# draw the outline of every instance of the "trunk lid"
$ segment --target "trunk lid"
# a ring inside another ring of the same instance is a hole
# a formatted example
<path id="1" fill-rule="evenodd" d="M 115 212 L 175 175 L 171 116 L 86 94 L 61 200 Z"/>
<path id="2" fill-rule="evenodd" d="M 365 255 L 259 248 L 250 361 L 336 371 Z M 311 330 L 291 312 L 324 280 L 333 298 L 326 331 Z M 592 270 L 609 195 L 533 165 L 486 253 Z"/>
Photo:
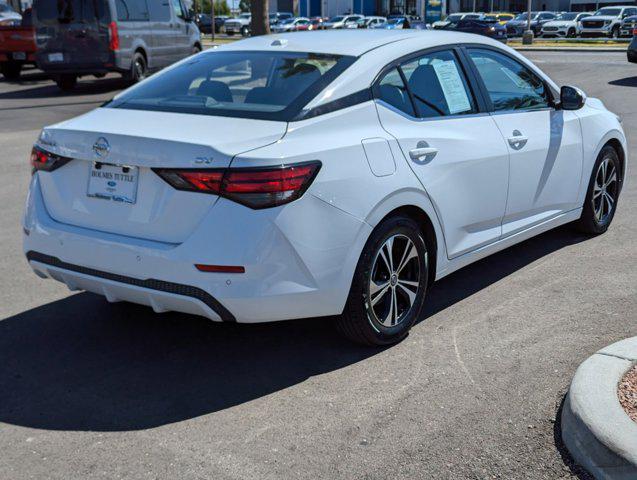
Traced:
<path id="1" fill-rule="evenodd" d="M 276 142 L 285 134 L 287 123 L 236 118 L 104 108 L 100 108 L 87 114 L 57 125 L 45 128 L 38 141 L 38 146 L 53 153 L 73 160 L 57 170 L 39 173 L 44 202 L 51 217 L 59 222 L 106 232 L 170 243 L 181 243 L 191 234 L 218 198 L 213 195 L 176 190 L 154 173 L 151 168 L 223 168 L 228 166 L 235 155 Z M 93 174 L 96 164 L 136 167 L 137 177 L 134 203 L 124 203 L 87 195 L 92 188 L 88 177 Z"/>
<path id="2" fill-rule="evenodd" d="M 81 69 L 104 68 L 105 64 L 112 63 L 112 53 L 109 48 L 109 24 L 112 18 L 108 0 L 36 0 L 34 7 L 34 22 L 36 34 L 38 66 L 44 69 L 68 69 L 72 67 Z"/>

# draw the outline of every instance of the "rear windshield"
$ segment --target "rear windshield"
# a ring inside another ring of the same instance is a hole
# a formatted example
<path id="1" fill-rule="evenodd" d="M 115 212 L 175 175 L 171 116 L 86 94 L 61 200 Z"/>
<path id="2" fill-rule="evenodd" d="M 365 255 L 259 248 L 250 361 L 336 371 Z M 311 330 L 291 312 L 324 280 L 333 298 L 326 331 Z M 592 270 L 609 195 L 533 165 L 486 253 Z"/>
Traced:
<path id="1" fill-rule="evenodd" d="M 35 0 L 34 5 L 34 9 L 38 22 L 44 24 L 94 23 L 99 20 L 101 23 L 108 22 L 110 19 L 107 0 Z"/>
<path id="2" fill-rule="evenodd" d="M 355 57 L 309 53 L 248 51 L 217 51 L 198 55 L 122 94 L 107 105 L 108 108 L 118 108 L 239 117 L 270 120 L 291 121 L 304 106 L 354 61 Z"/>

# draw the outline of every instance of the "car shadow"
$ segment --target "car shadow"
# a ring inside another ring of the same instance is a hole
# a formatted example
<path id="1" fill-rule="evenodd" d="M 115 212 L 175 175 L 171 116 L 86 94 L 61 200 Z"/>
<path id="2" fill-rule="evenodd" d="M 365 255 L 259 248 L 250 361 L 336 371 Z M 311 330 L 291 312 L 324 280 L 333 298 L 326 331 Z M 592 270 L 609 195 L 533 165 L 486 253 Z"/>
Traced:
<path id="1" fill-rule="evenodd" d="M 358 346 L 339 337 L 333 330 L 330 319 L 313 319 L 255 325 L 219 324 L 197 317 L 173 313 L 158 315 L 148 308 L 129 304 L 109 304 L 101 297 L 87 293 L 79 293 L 26 311 L 0 321 L 0 422 L 40 429 L 86 431 L 124 431 L 151 428 L 200 416 L 241 404 L 298 384 L 313 376 L 343 368 L 378 354 L 384 350 Z M 433 287 L 425 318 L 441 311 L 545 255 L 587 238 L 559 229 L 502 252 L 449 276 Z"/>
<path id="2" fill-rule="evenodd" d="M 611 85 L 616 86 L 634 87 L 637 87 L 637 76 L 633 76 L 629 77 L 624 78 L 611 81 L 607 82 Z"/>
<path id="3" fill-rule="evenodd" d="M 31 78 L 26 76 L 19 82 L 4 82 L 19 85 L 36 85 L 29 88 L 0 93 L 0 100 L 38 99 L 82 96 L 107 93 L 117 90 L 123 89 L 130 85 L 125 79 L 119 77 L 111 78 L 84 80 L 80 79 L 74 89 L 70 91 L 61 91 L 54 82 L 50 81 L 46 78 L 42 79 L 39 74 L 33 74 L 36 78 Z"/>

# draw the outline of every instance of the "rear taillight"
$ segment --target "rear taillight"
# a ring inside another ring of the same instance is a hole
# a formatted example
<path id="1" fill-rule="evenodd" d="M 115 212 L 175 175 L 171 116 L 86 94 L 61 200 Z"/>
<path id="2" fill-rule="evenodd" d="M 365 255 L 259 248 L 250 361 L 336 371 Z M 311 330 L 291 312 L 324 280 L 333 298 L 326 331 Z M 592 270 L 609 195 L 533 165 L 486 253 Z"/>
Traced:
<path id="1" fill-rule="evenodd" d="M 109 25 L 109 49 L 112 51 L 116 51 L 120 49 L 119 41 L 118 28 L 116 22 L 111 22 Z"/>
<path id="2" fill-rule="evenodd" d="M 227 198 L 254 209 L 268 208 L 288 203 L 302 196 L 313 180 L 320 169 L 321 163 L 317 161 L 308 162 L 277 167 L 242 168 L 218 170 L 160 169 L 153 169 L 157 174 L 176 189 L 180 190 L 213 194 Z"/>
<path id="3" fill-rule="evenodd" d="M 633 31 L 633 36 L 636 36 L 637 38 L 637 29 L 636 27 Z"/>
<path id="4" fill-rule="evenodd" d="M 32 167 L 32 173 L 39 171 L 47 171 L 49 172 L 54 170 L 69 162 L 71 159 L 53 154 L 42 149 L 36 146 L 34 146 L 32 150 L 30 162 Z"/>

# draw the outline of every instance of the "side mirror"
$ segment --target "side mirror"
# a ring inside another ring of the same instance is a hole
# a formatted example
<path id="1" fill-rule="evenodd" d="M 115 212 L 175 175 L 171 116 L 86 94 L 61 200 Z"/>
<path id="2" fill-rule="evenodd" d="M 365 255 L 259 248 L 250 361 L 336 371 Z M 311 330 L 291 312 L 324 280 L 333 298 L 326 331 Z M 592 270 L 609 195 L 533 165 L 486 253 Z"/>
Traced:
<path id="1" fill-rule="evenodd" d="M 586 97 L 585 93 L 581 90 L 575 87 L 569 86 L 562 86 L 560 93 L 560 102 L 562 110 L 577 110 L 583 107 L 586 101 Z"/>

